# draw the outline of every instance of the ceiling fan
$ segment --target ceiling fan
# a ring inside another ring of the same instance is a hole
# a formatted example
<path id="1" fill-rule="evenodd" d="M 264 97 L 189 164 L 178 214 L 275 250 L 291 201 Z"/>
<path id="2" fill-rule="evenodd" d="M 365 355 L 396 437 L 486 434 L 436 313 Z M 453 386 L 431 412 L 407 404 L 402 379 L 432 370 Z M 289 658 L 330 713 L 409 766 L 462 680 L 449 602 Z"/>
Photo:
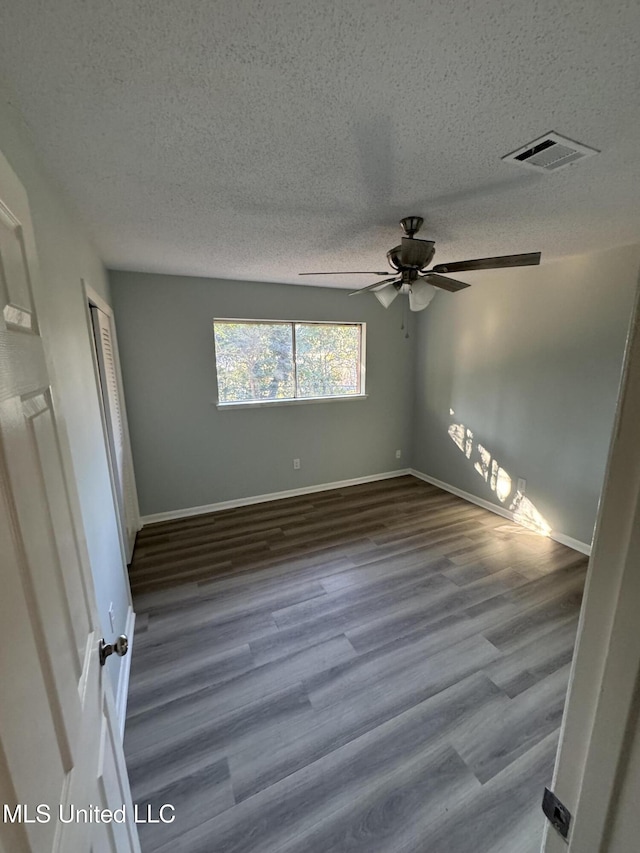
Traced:
<path id="1" fill-rule="evenodd" d="M 426 308 L 439 288 L 452 292 L 467 288 L 469 284 L 441 274 L 445 273 L 536 265 L 540 264 L 541 252 L 484 258 L 436 265 L 430 270 L 426 270 L 435 253 L 435 241 L 414 239 L 424 220 L 419 216 L 409 216 L 400 220 L 400 225 L 405 235 L 400 244 L 387 252 L 388 263 L 395 272 L 391 277 L 351 292 L 350 297 L 371 291 L 386 309 L 400 293 L 408 294 L 410 310 L 417 312 Z M 378 272 L 351 271 L 347 272 L 302 273 L 298 275 L 340 275 L 347 274 L 388 275 L 388 271 Z"/>

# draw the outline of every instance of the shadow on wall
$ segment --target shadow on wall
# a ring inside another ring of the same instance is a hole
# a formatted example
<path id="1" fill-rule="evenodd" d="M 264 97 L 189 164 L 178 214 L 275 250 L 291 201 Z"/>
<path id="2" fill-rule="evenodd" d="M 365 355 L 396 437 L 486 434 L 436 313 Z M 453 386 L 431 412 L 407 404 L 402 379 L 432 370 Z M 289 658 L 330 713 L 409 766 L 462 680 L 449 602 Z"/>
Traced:
<path id="1" fill-rule="evenodd" d="M 472 459 L 474 455 L 474 436 L 472 431 L 463 424 L 453 422 L 448 429 L 449 437 L 470 462 L 473 462 L 474 469 L 490 487 L 500 502 L 504 505 L 512 494 L 513 488 L 512 478 L 505 469 L 500 466 L 488 449 L 477 441 L 475 445 L 476 457 Z M 550 526 L 532 502 L 517 489 L 508 508 L 513 514 L 513 520 L 526 528 L 544 536 L 549 536 L 551 532 Z M 450 416 L 455 418 L 455 412 L 450 408 Z"/>

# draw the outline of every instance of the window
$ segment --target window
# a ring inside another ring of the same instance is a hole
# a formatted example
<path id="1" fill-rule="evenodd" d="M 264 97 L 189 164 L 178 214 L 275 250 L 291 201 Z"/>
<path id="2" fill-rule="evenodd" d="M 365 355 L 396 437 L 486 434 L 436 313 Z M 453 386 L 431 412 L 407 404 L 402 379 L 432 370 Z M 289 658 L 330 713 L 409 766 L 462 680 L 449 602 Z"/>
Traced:
<path id="1" fill-rule="evenodd" d="M 219 405 L 231 404 L 272 403 L 290 401 L 364 396 L 364 357 L 365 323 L 316 323 L 214 319 L 214 333 Z"/>

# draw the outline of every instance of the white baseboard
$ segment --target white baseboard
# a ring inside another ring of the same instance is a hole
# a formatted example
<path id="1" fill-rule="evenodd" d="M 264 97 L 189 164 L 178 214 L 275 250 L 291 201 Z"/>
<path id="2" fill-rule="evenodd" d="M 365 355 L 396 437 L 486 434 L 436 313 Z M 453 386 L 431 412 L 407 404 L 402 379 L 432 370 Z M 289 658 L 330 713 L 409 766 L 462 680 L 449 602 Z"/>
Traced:
<path id="1" fill-rule="evenodd" d="M 457 496 L 512 521 L 513 521 L 513 513 L 505 508 L 492 503 L 483 499 L 414 469 L 410 469 L 410 473 L 417 478 L 429 483 L 441 489 Z"/>
<path id="2" fill-rule="evenodd" d="M 213 513 L 228 509 L 256 504 L 382 480 L 411 475 L 494 513 L 515 523 L 514 515 L 511 511 L 412 468 L 398 470 L 311 486 L 220 502 L 212 504 L 141 516 L 141 526 L 204 514 Z M 549 538 L 586 555 L 591 555 L 591 545 L 556 531 L 552 531 Z M 120 698 L 120 687 L 117 696 Z M 126 692 L 124 702 L 126 708 Z M 134 636 L 131 630 L 130 637 Z"/>
<path id="3" fill-rule="evenodd" d="M 591 556 L 592 545 L 583 542 L 560 532 L 556 531 L 552 531 L 550 536 L 553 540 L 588 556 Z"/>
<path id="4" fill-rule="evenodd" d="M 362 477 L 310 486 L 226 501 L 200 506 L 142 516 L 141 521 L 143 526 L 150 524 L 204 514 L 218 512 L 223 510 L 309 494 L 403 476 L 413 473 L 411 469 L 406 468 Z"/>
<path id="5" fill-rule="evenodd" d="M 131 661 L 136 615 L 131 604 L 128 609 L 125 630 L 129 642 L 127 654 L 121 658 L 120 676 L 118 682 L 116 701 L 116 709 L 119 728 L 122 739 L 124 739 L 124 735 Z"/>
<path id="6" fill-rule="evenodd" d="M 437 479 L 414 469 L 409 469 L 409 473 L 417 478 L 492 512 L 513 522 L 518 523 L 511 511 Z M 591 553 L 591 545 L 559 532 L 552 530 L 548 537 L 589 557 Z"/>

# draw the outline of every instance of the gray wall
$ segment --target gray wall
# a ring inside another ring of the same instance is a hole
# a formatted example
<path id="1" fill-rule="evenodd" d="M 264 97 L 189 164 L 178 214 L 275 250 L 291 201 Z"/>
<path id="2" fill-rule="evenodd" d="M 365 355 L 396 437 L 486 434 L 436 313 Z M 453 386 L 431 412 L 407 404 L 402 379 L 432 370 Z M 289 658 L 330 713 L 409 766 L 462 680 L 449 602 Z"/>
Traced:
<path id="1" fill-rule="evenodd" d="M 387 311 L 374 298 L 349 298 L 344 290 L 111 271 L 110 276 L 141 513 L 145 515 L 386 472 L 406 467 L 409 463 L 413 339 L 406 340 L 401 329 L 401 299 Z M 218 410 L 215 405 L 216 389 L 212 320 L 215 316 L 266 319 L 360 321 L 367 322 L 367 399 L 246 409 Z M 292 458 L 301 458 L 301 470 L 293 471 Z M 396 461 L 395 450 L 402 449 L 403 459 Z"/>
<path id="2" fill-rule="evenodd" d="M 104 268 L 82 228 L 67 205 L 63 195 L 42 169 L 27 130 L 5 93 L 0 92 L 0 148 L 28 192 L 40 268 L 39 288 L 35 292 L 44 335 L 55 372 L 55 401 L 58 417 L 68 434 L 83 524 L 93 575 L 101 626 L 105 636 L 111 636 L 112 631 L 108 614 L 109 605 L 113 601 L 115 634 L 124 632 L 130 597 L 122 558 L 92 357 L 92 342 L 86 317 L 82 283 L 83 278 L 108 302 L 110 296 Z M 107 663 L 115 684 L 119 676 L 122 661 L 112 656 Z"/>
<path id="3" fill-rule="evenodd" d="M 591 540 L 612 425 L 627 328 L 640 261 L 640 248 L 633 246 L 561 260 L 537 268 L 473 274 L 474 287 L 457 294 L 440 293 L 425 312 L 412 316 L 412 335 L 408 342 L 400 330 L 400 299 L 386 312 L 373 298 L 352 299 L 338 290 L 122 272 L 110 272 L 141 509 L 146 515 L 412 467 L 456 487 L 498 504 L 495 494 L 474 468 L 479 441 L 514 480 L 525 477 L 528 497 L 555 531 L 587 543 Z M 216 387 L 211 323 L 213 316 L 315 320 L 361 320 L 367 322 L 367 400 L 359 401 L 220 411 L 215 407 Z M 468 460 L 447 435 L 451 423 L 462 423 L 474 432 L 474 454 Z M 294 456 L 303 460 L 300 472 L 291 467 Z M 393 455 L 398 447 L 404 452 L 400 462 Z"/>
<path id="4" fill-rule="evenodd" d="M 439 294 L 418 320 L 415 385 L 413 464 L 416 469 L 484 499 L 499 503 L 493 491 L 474 468 L 479 441 L 513 478 L 525 477 L 528 497 L 554 530 L 589 544 L 591 540 L 610 439 L 626 335 L 638 274 L 640 248 L 635 246 L 570 258 L 528 269 L 473 274 L 474 287 L 457 294 Z M 462 423 L 474 432 L 474 454 L 468 460 L 447 434 L 452 422 Z"/>

